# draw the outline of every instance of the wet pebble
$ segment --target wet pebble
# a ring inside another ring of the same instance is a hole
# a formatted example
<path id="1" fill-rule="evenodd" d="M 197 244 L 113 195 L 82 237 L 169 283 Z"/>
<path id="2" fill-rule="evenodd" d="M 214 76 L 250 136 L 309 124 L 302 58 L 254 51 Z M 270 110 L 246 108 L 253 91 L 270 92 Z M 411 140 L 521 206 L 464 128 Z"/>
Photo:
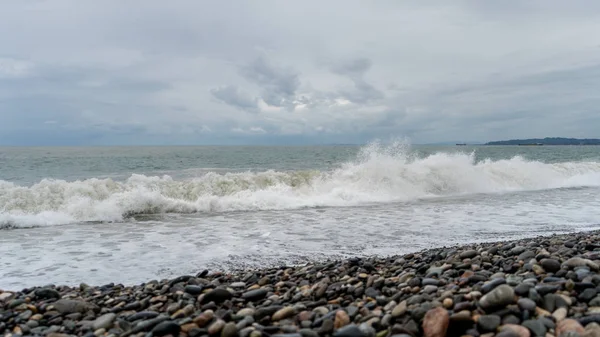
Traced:
<path id="1" fill-rule="evenodd" d="M 485 332 L 492 332 L 496 330 L 497 328 L 501 323 L 501 319 L 499 316 L 493 315 L 484 315 L 479 317 L 477 324 L 480 329 L 480 331 Z"/>
<path id="2" fill-rule="evenodd" d="M 103 329 L 107 329 L 111 327 L 113 323 L 116 318 L 116 314 L 114 313 L 108 313 L 99 317 L 93 322 L 92 327 L 94 330 Z"/>
<path id="3" fill-rule="evenodd" d="M 555 273 L 561 269 L 561 265 L 559 261 L 555 260 L 556 259 L 545 258 L 540 261 L 540 265 L 544 268 L 544 270 L 548 272 Z"/>
<path id="4" fill-rule="evenodd" d="M 532 300 L 528 298 L 520 298 L 517 303 L 520 308 L 525 311 L 535 311 L 536 307 L 537 307 L 536 303 Z"/>
<path id="5" fill-rule="evenodd" d="M 153 328 L 152 331 L 152 335 L 155 336 L 164 336 L 168 335 L 177 336 L 181 330 L 180 326 L 174 322 L 170 321 L 166 321 L 161 323 L 160 323 Z"/>
<path id="6" fill-rule="evenodd" d="M 257 301 L 262 299 L 265 298 L 268 293 L 269 292 L 265 289 L 256 289 L 244 293 L 243 295 L 242 293 L 242 298 L 248 301 Z"/>
<path id="7" fill-rule="evenodd" d="M 547 328 L 544 323 L 540 320 L 526 320 L 521 324 L 525 327 L 529 329 L 533 337 L 534 336 L 545 336 L 546 332 L 547 332 Z"/>
<path id="8" fill-rule="evenodd" d="M 514 302 L 514 298 L 515 294 L 513 288 L 506 284 L 502 284 L 494 289 L 489 293 L 485 295 L 480 299 L 479 304 L 483 309 L 490 309 L 505 306 L 509 304 Z"/>
<path id="9" fill-rule="evenodd" d="M 445 336 L 449 325 L 450 319 L 448 312 L 444 309 L 439 307 L 430 310 L 426 313 L 423 319 L 423 328 L 424 336 L 429 337 L 440 337 Z"/>

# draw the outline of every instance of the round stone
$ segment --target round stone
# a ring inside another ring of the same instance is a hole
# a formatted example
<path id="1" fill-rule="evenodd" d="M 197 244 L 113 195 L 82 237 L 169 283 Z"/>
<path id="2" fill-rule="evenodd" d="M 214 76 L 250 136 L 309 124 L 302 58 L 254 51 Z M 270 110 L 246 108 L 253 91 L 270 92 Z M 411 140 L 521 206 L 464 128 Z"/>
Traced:
<path id="1" fill-rule="evenodd" d="M 519 307 L 523 310 L 532 312 L 535 311 L 535 310 L 537 306 L 535 302 L 528 298 L 520 298 L 517 303 Z"/>
<path id="2" fill-rule="evenodd" d="M 560 270 L 561 269 L 561 265 L 559 261 L 555 260 L 556 259 L 545 258 L 540 261 L 540 265 L 548 272 L 554 273 Z"/>
<path id="3" fill-rule="evenodd" d="M 492 332 L 496 330 L 497 328 L 501 323 L 501 319 L 499 316 L 493 315 L 484 315 L 479 317 L 477 324 L 481 331 L 486 332 Z"/>

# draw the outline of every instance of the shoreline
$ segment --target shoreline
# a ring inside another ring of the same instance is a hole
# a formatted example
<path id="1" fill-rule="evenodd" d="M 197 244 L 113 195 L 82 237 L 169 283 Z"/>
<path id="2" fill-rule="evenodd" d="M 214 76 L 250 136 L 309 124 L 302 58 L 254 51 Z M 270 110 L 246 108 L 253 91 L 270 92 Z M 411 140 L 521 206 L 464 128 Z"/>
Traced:
<path id="1" fill-rule="evenodd" d="M 513 240 L 480 242 L 427 249 L 412 253 L 383 257 L 358 257 L 281 267 L 235 270 L 226 273 L 202 271 L 197 274 L 127 286 L 111 284 L 91 287 L 43 286 L 15 291 L 0 291 L 0 334 L 63 336 L 67 335 L 112 336 L 178 335 L 187 336 L 256 337 L 286 334 L 290 337 L 334 336 L 338 337 L 435 336 L 559 336 L 570 330 L 582 335 L 600 336 L 600 229 L 563 234 L 554 234 Z"/>

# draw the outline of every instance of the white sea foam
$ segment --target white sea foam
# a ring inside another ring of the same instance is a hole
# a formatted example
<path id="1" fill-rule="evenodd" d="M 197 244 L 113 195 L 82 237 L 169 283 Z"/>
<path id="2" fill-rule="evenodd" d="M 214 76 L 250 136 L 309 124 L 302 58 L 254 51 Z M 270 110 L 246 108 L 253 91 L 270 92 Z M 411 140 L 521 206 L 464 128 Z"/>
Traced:
<path id="1" fill-rule="evenodd" d="M 120 221 L 134 214 L 215 212 L 290 209 L 323 206 L 343 206 L 415 200 L 421 198 L 470 194 L 540 190 L 570 187 L 600 186 L 600 162 L 565 162 L 552 164 L 526 160 L 520 157 L 497 161 L 487 160 L 476 162 L 473 154 L 440 152 L 423 158 L 416 157 L 408 147 L 398 144 L 386 147 L 375 143 L 362 149 L 355 160 L 345 163 L 337 169 L 324 172 L 314 171 L 239 173 L 223 173 L 209 172 L 195 179 L 176 180 L 168 176 L 133 175 L 123 182 L 110 179 L 92 179 L 71 182 L 45 179 L 31 186 L 21 186 L 0 180 L 0 227 L 38 226 L 93 221 Z"/>

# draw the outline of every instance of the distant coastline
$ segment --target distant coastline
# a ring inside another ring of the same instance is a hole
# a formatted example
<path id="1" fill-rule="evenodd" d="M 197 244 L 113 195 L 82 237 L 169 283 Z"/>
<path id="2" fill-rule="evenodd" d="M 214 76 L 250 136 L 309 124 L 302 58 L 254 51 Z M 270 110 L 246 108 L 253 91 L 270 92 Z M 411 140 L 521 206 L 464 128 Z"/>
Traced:
<path id="1" fill-rule="evenodd" d="M 485 145 L 512 145 L 531 146 L 554 145 L 600 145 L 600 139 L 582 139 L 572 138 L 550 137 L 545 137 L 547 138 L 518 139 L 498 141 L 494 141 L 485 143 Z"/>

